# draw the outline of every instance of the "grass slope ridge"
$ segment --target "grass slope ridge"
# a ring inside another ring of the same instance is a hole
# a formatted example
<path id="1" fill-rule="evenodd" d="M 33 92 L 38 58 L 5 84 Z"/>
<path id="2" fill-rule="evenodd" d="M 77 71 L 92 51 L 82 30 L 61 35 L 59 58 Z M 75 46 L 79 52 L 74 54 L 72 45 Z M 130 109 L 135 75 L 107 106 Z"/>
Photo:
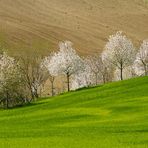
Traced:
<path id="1" fill-rule="evenodd" d="M 64 40 L 71 40 L 74 44 L 79 52 L 84 55 L 91 54 L 95 52 L 102 51 L 109 35 L 114 33 L 117 31 L 122 30 L 136 43 L 142 40 L 147 38 L 148 30 L 147 32 L 148 16 L 148 7 L 144 4 L 144 0 L 73 0 L 24 0 L 0 0 L 0 40 L 9 50 L 13 54 L 25 54 L 27 50 L 29 55 L 31 51 L 33 54 L 35 50 L 39 53 L 45 55 L 51 50 L 54 50 L 58 48 L 57 45 L 59 41 Z"/>
<path id="2" fill-rule="evenodd" d="M 98 148 L 98 147 L 105 148 L 116 148 L 114 147 L 123 148 L 146 148 L 148 144 L 148 77 L 140 77 L 142 78 L 137 78 L 120 82 L 116 82 L 97 87 L 74 92 L 68 93 L 49 99 L 38 102 L 33 105 L 22 108 L 16 108 L 18 109 L 0 111 L 0 147 L 23 148 L 50 148 Z"/>

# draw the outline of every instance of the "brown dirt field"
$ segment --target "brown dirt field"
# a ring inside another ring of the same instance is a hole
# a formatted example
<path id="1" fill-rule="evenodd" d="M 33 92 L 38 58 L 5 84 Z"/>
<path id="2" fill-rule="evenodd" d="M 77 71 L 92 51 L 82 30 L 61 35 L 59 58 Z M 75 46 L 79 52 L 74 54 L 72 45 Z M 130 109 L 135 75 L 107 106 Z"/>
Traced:
<path id="1" fill-rule="evenodd" d="M 0 0 L 0 42 L 2 46 L 7 49 L 10 54 L 17 55 L 31 54 L 33 53 L 45 55 L 50 51 L 58 49 L 57 45 L 59 41 L 64 40 L 70 40 L 74 43 L 75 47 L 80 54 L 85 55 L 91 54 L 102 51 L 109 35 L 114 33 L 119 30 L 121 30 L 127 34 L 134 42 L 137 47 L 138 47 L 140 41 L 144 39 L 148 38 L 148 7 L 146 3 L 142 0 Z"/>

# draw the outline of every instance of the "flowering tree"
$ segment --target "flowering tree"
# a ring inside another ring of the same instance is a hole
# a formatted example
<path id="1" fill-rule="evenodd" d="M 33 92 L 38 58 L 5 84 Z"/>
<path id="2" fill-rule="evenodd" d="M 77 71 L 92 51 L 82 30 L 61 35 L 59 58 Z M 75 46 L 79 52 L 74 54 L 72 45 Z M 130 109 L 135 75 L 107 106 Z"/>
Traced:
<path id="1" fill-rule="evenodd" d="M 44 58 L 42 61 L 40 67 L 41 65 L 41 69 L 45 69 L 49 72 L 48 73 L 49 80 L 51 84 L 51 94 L 53 97 L 55 93 L 54 90 L 54 86 L 55 76 L 51 74 L 51 70 L 50 72 L 51 68 L 49 67 L 51 58 L 53 54 L 53 53 L 49 56 Z"/>
<path id="2" fill-rule="evenodd" d="M 59 52 L 55 53 L 54 54 L 51 58 L 50 62 L 49 63 L 48 68 L 52 75 L 56 76 L 62 74 L 64 74 L 66 76 L 67 80 L 67 87 L 69 92 L 70 90 L 70 77 L 74 74 L 81 70 L 82 70 L 83 64 L 82 60 L 79 55 L 77 55 L 76 51 L 73 49 L 72 44 L 73 46 L 72 42 L 68 41 L 64 41 L 66 42 L 60 42 L 59 44 L 59 48 L 60 46 Z"/>
<path id="3" fill-rule="evenodd" d="M 88 87 L 94 84 L 95 77 L 94 72 L 93 74 L 91 67 L 90 69 L 90 65 L 88 65 L 88 60 L 87 58 L 83 60 L 84 64 L 83 70 L 82 70 L 75 74 L 74 75 L 72 78 L 72 89 L 74 90 L 85 87 Z"/>
<path id="4" fill-rule="evenodd" d="M 102 54 L 103 60 L 105 59 L 110 63 L 116 68 L 120 70 L 120 79 L 123 80 L 123 70 L 127 67 L 133 64 L 133 62 L 135 58 L 135 53 L 136 55 L 135 49 L 131 41 L 124 35 L 122 35 L 122 32 L 118 32 L 114 35 L 111 35 L 109 38 L 109 40 L 105 47 L 105 49 L 103 53 Z"/>
<path id="5" fill-rule="evenodd" d="M 136 56 L 136 59 L 134 64 L 135 68 L 135 71 L 137 75 L 148 75 L 148 40 L 144 40 L 141 46 L 139 51 Z"/>
<path id="6" fill-rule="evenodd" d="M 0 98 L 2 103 L 3 101 L 3 105 L 7 108 L 9 107 L 10 101 L 14 103 L 15 102 L 16 102 L 23 97 L 22 80 L 22 76 L 19 70 L 19 63 L 13 58 L 9 56 L 5 53 L 1 53 L 0 56 Z"/>

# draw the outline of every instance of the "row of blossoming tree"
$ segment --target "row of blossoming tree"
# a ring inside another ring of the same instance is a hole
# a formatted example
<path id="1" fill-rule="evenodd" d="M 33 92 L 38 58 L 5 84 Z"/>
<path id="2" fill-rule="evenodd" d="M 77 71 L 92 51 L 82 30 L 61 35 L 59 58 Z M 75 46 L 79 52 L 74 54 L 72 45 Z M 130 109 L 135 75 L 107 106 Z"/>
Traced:
<path id="1" fill-rule="evenodd" d="M 69 92 L 70 88 L 75 90 L 82 87 L 86 87 L 99 84 L 100 83 L 104 83 L 115 80 L 121 80 L 137 76 L 148 75 L 148 41 L 144 40 L 142 44 L 141 45 L 140 49 L 136 49 L 130 39 L 128 39 L 124 34 L 123 36 L 122 32 L 118 32 L 114 35 L 111 35 L 106 45 L 105 44 L 105 48 L 101 54 L 96 54 L 92 56 L 89 56 L 85 58 L 79 56 L 73 48 L 73 44 L 69 41 L 61 42 L 59 45 L 59 50 L 57 53 L 53 53 L 49 56 L 44 59 L 42 65 L 44 65 L 47 69 L 52 77 L 56 77 L 60 75 L 65 75 L 67 79 L 67 88 Z"/>
<path id="2" fill-rule="evenodd" d="M 148 75 L 148 40 L 144 40 L 139 49 L 136 49 L 130 39 L 128 39 L 122 32 L 118 32 L 114 35 L 110 36 L 105 48 L 102 53 L 86 57 L 80 57 L 76 52 L 73 46 L 72 42 L 68 41 L 60 42 L 59 45 L 59 51 L 51 53 L 50 55 L 44 58 L 32 56 L 30 59 L 15 59 L 9 56 L 5 52 L 1 52 L 0 57 L 0 105 L 6 108 L 24 104 L 29 103 L 39 97 L 44 88 L 44 86 L 47 80 L 50 80 L 51 86 L 51 94 L 52 96 L 56 94 L 54 82 L 57 77 L 66 78 L 67 88 L 68 91 L 73 90 L 84 87 L 92 86 L 112 81 L 125 79 L 138 76 Z"/>

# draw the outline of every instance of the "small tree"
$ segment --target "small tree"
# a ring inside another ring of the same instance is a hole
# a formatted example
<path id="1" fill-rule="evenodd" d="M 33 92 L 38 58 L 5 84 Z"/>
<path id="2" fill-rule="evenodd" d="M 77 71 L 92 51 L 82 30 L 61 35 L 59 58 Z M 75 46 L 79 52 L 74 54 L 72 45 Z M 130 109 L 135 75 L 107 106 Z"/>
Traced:
<path id="1" fill-rule="evenodd" d="M 82 59 L 78 56 L 76 52 L 73 48 L 72 45 L 73 45 L 70 41 L 66 41 L 64 42 L 60 42 L 59 44 L 59 48 L 60 46 L 59 52 L 56 53 L 52 56 L 48 67 L 49 67 L 49 71 L 50 71 L 52 75 L 56 76 L 60 74 L 64 74 L 66 76 L 67 80 L 67 88 L 69 92 L 70 90 L 70 80 L 71 76 L 81 70 L 83 65 Z"/>
<path id="2" fill-rule="evenodd" d="M 95 85 L 99 84 L 98 83 L 99 75 L 100 77 L 101 68 L 102 64 L 101 66 L 101 60 L 99 56 L 97 55 L 93 55 L 95 56 L 91 56 L 87 58 L 86 57 L 86 61 L 88 65 L 90 68 L 90 69 L 94 75 L 95 77 Z"/>
<path id="3" fill-rule="evenodd" d="M 133 64 L 133 62 L 135 58 L 135 53 L 136 55 L 135 49 L 131 41 L 124 35 L 122 35 L 122 32 L 117 32 L 116 34 L 109 37 L 109 40 L 105 47 L 105 49 L 103 53 L 102 54 L 103 59 L 105 59 L 110 63 L 115 66 L 115 68 L 119 69 L 120 71 L 120 79 L 123 80 L 123 70 L 127 67 Z"/>
<path id="4" fill-rule="evenodd" d="M 98 54 L 96 54 L 96 55 L 88 57 L 87 59 L 86 57 L 86 64 L 87 64 L 94 75 L 95 79 L 94 77 L 95 81 L 95 85 L 96 85 L 100 82 L 103 81 L 101 82 L 106 83 L 108 81 L 109 81 L 110 78 L 108 77 L 112 74 L 111 71 L 111 66 L 108 65 L 108 62 L 107 64 L 104 60 L 103 62 L 102 56 L 101 56 Z"/>
<path id="5" fill-rule="evenodd" d="M 31 97 L 34 101 L 34 99 L 39 97 L 40 90 L 42 86 L 43 86 L 46 81 L 48 77 L 48 75 L 46 70 L 43 66 L 42 68 L 41 65 L 42 58 L 38 56 L 30 56 L 32 57 L 22 58 L 20 59 L 21 67 L 22 72 L 24 76 L 24 80 L 26 83 L 26 85 L 29 91 L 30 91 Z"/>
<path id="6" fill-rule="evenodd" d="M 135 63 L 134 63 L 136 74 L 141 75 L 148 75 L 148 40 L 144 40 L 142 44 L 138 53 L 137 52 Z"/>
<path id="7" fill-rule="evenodd" d="M 72 80 L 72 90 L 75 90 L 80 88 L 87 87 L 94 85 L 95 81 L 94 81 L 95 79 L 94 74 L 91 69 L 90 66 L 89 64 L 88 66 L 88 60 L 87 58 L 83 60 L 84 64 L 82 70 L 77 73 L 73 75 Z"/>
<path id="8" fill-rule="evenodd" d="M 53 53 L 49 56 L 44 58 L 41 63 L 41 67 L 42 69 L 46 69 L 48 73 L 48 78 L 50 82 L 51 86 L 51 95 L 54 96 L 55 95 L 54 88 L 55 90 L 54 86 L 55 76 L 51 74 L 51 70 L 50 72 L 51 68 L 49 67 L 50 65 L 50 61 L 53 54 Z"/>

